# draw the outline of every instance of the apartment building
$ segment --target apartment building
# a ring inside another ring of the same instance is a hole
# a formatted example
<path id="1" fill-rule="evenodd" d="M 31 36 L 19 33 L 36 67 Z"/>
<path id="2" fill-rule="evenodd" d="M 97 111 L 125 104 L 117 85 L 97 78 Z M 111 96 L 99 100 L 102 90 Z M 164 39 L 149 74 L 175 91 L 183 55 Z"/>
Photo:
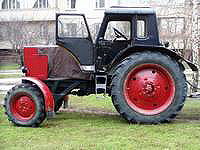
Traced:
<path id="1" fill-rule="evenodd" d="M 71 13 L 84 13 L 88 20 L 89 25 L 91 28 L 91 32 L 96 34 L 98 31 L 99 25 L 103 16 L 104 10 L 112 5 L 116 5 L 118 1 L 113 1 L 111 4 L 111 0 L 0 0 L 0 49 L 17 49 L 21 48 L 25 45 L 38 44 L 51 44 L 55 43 L 55 14 L 60 12 Z"/>
<path id="2" fill-rule="evenodd" d="M 24 45 L 39 44 L 55 44 L 55 14 L 60 12 L 71 13 L 85 13 L 92 35 L 93 40 L 98 32 L 104 13 L 104 10 L 112 6 L 130 6 L 134 7 L 140 5 L 150 6 L 155 8 L 157 12 L 159 28 L 161 33 L 161 39 L 164 40 L 170 41 L 172 48 L 180 49 L 189 48 L 187 42 L 189 41 L 191 29 L 190 23 L 191 21 L 191 4 L 190 0 L 123 0 L 0 0 L 0 49 L 21 49 Z"/>

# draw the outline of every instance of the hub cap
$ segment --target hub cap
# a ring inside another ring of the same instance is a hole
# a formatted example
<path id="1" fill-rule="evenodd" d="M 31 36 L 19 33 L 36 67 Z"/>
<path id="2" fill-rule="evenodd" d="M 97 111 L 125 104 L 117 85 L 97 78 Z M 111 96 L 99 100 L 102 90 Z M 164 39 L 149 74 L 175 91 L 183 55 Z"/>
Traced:
<path id="1" fill-rule="evenodd" d="M 153 115 L 158 114 L 162 112 L 167 109 L 172 102 L 174 97 L 175 91 L 175 86 L 174 81 L 172 77 L 166 69 L 159 65 L 155 64 L 144 64 L 135 68 L 129 72 L 127 78 L 125 79 L 124 86 L 124 90 L 125 98 L 129 106 L 134 110 L 139 113 L 146 115 Z"/>
<path id="2" fill-rule="evenodd" d="M 11 102 L 11 111 L 15 117 L 19 120 L 24 121 L 30 120 L 35 114 L 35 104 L 33 100 L 32 100 L 30 96 L 23 94 L 19 94 L 15 96 L 14 96 L 12 101 Z"/>

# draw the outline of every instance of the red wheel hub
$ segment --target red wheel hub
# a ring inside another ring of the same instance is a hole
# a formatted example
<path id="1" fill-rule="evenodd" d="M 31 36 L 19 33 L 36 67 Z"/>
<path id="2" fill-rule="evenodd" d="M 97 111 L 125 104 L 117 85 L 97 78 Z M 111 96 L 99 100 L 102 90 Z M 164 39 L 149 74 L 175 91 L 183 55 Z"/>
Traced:
<path id="1" fill-rule="evenodd" d="M 31 97 L 31 96 L 21 93 L 13 97 L 13 98 L 11 102 L 11 111 L 15 117 L 19 120 L 23 121 L 27 121 L 34 117 L 35 113 L 35 104 Z"/>
<path id="2" fill-rule="evenodd" d="M 124 90 L 125 98 L 129 106 L 134 110 L 139 113 L 146 115 L 153 115 L 158 114 L 166 110 L 173 100 L 175 92 L 175 86 L 173 78 L 167 70 L 161 66 L 157 64 L 144 64 L 135 68 L 129 72 L 127 78 L 125 79 L 124 86 Z"/>

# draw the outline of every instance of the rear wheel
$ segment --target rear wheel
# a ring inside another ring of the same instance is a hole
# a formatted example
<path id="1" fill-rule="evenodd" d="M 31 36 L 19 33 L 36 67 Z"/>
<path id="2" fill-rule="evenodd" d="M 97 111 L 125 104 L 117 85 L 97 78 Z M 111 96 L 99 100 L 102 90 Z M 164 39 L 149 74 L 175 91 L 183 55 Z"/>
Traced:
<path id="1" fill-rule="evenodd" d="M 117 110 L 124 118 L 130 122 L 145 123 L 159 123 L 169 121 L 177 115 L 178 111 L 180 111 L 184 104 L 185 98 L 186 98 L 187 88 L 185 77 L 182 71 L 176 61 L 172 59 L 168 56 L 157 52 L 140 52 L 142 53 L 137 53 L 125 59 L 122 63 L 118 65 L 113 75 L 112 84 L 112 100 L 114 105 Z"/>
<path id="2" fill-rule="evenodd" d="M 8 120 L 15 124 L 15 125 L 22 126 L 30 126 L 34 127 L 37 126 L 42 123 L 46 116 L 44 102 L 43 96 L 40 90 L 36 87 L 30 84 L 21 84 L 14 87 L 10 90 L 8 92 L 5 98 L 5 106 L 4 104 L 5 110 L 6 115 L 7 113 L 8 119 Z"/>

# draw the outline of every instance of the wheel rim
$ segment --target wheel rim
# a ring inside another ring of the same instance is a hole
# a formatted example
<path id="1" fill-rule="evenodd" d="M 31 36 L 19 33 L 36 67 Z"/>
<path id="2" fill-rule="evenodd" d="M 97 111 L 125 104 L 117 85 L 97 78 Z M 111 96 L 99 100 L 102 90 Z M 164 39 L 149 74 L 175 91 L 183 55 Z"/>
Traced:
<path id="1" fill-rule="evenodd" d="M 125 78 L 124 87 L 124 93 L 126 101 L 131 108 L 135 111 L 142 114 L 147 115 L 153 115 L 158 114 L 162 112 L 167 109 L 172 102 L 175 94 L 175 84 L 173 79 L 169 72 L 164 68 L 161 66 L 157 64 L 144 64 L 135 68 L 129 72 L 126 79 Z"/>
<path id="2" fill-rule="evenodd" d="M 14 116 L 17 119 L 23 121 L 27 121 L 33 118 L 35 114 L 35 104 L 30 95 L 28 95 L 25 93 L 19 93 L 13 97 L 11 101 L 11 112 Z"/>

